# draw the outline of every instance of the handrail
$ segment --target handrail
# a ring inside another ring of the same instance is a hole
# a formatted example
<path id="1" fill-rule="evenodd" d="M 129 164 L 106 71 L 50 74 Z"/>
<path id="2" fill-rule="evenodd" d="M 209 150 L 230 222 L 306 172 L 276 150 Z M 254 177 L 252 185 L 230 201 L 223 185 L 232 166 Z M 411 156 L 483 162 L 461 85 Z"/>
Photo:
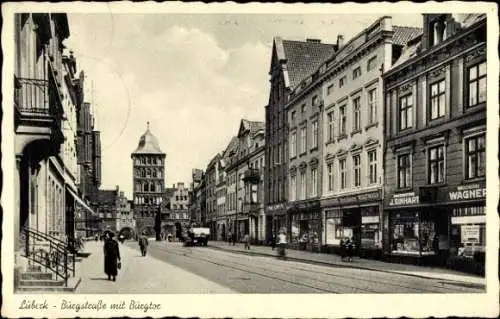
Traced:
<path id="1" fill-rule="evenodd" d="M 30 261 L 38 264 L 44 267 L 52 272 L 58 277 L 62 278 L 67 286 L 71 273 L 74 278 L 75 274 L 75 255 L 71 254 L 64 241 L 62 241 L 49 235 L 24 226 L 23 231 L 25 239 L 25 257 Z M 40 245 L 39 242 L 45 242 L 45 245 Z"/>

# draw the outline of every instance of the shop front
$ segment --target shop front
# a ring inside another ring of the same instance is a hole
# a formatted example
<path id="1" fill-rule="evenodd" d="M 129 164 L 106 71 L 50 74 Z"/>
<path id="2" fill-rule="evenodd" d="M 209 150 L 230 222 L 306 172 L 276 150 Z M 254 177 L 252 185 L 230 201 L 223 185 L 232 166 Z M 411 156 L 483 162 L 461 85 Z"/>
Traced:
<path id="1" fill-rule="evenodd" d="M 481 262 L 484 266 L 485 230 L 486 226 L 485 205 L 486 190 L 484 185 L 478 184 L 451 187 L 421 188 L 418 195 L 414 193 L 395 194 L 389 199 L 384 218 L 384 229 L 388 229 L 388 233 L 384 240 L 384 252 L 389 256 L 388 260 L 408 262 L 420 264 L 446 265 L 455 268 L 454 264 L 469 264 L 472 272 L 481 272 Z"/>
<path id="2" fill-rule="evenodd" d="M 266 240 L 269 245 L 273 239 L 273 233 L 276 237 L 280 231 L 285 231 L 286 234 L 290 234 L 288 225 L 287 210 L 287 205 L 282 203 L 278 204 L 268 205 L 266 208 L 266 225 L 265 227 L 267 231 L 266 236 Z"/>
<path id="3" fill-rule="evenodd" d="M 381 227 L 380 213 L 381 201 L 381 191 L 377 191 L 342 197 L 335 199 L 324 200 L 322 204 L 325 216 L 324 229 L 324 249 L 328 252 L 337 252 L 340 250 L 341 240 L 349 238 L 354 242 L 357 253 L 362 257 L 379 258 L 381 255 L 381 236 L 382 232 Z"/>
<path id="4" fill-rule="evenodd" d="M 293 205 L 289 210 L 290 230 L 289 234 L 290 240 L 290 247 L 295 249 L 319 252 L 321 244 L 322 224 L 320 206 L 319 201 L 311 201 L 307 202 L 303 202 Z"/>

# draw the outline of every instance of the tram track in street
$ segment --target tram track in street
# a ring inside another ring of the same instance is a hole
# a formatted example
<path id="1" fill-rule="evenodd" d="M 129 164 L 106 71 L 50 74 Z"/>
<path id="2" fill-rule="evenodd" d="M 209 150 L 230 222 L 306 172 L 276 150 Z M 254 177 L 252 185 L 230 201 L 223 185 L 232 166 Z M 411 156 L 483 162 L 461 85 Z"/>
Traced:
<path id="1" fill-rule="evenodd" d="M 341 274 L 334 274 L 329 272 L 316 269 L 306 268 L 289 264 L 283 269 L 294 270 L 300 273 L 292 275 L 300 281 L 287 279 L 284 274 L 272 269 L 276 265 L 275 261 L 271 262 L 266 262 L 267 266 L 252 265 L 250 266 L 241 262 L 240 258 L 235 259 L 230 257 L 230 253 L 221 254 L 215 259 L 195 253 L 197 249 L 206 249 L 204 248 L 195 248 L 177 247 L 168 249 L 159 245 L 155 245 L 155 248 L 167 253 L 171 253 L 188 258 L 209 263 L 217 266 L 231 269 L 299 286 L 305 287 L 326 293 L 345 293 L 341 290 L 330 287 L 323 287 L 331 285 L 344 288 L 351 292 L 381 293 L 380 289 L 368 287 L 372 285 L 376 287 L 384 286 L 390 288 L 386 293 L 394 292 L 391 287 L 396 291 L 403 291 L 409 293 L 449 293 L 451 288 L 446 288 L 447 284 L 452 285 L 452 283 L 440 280 L 438 285 L 431 279 L 425 280 L 429 283 L 430 289 L 412 286 L 407 282 L 405 284 L 397 283 L 393 280 L 383 281 L 385 280 L 363 278 Z M 342 280 L 350 280 L 363 282 L 363 288 L 345 283 L 334 282 L 319 280 L 320 276 Z M 466 288 L 453 285 L 455 291 L 458 287 L 462 292 L 470 292 L 471 287 Z M 393 274 L 404 280 L 405 274 Z M 261 257 L 260 263 L 267 257 Z M 421 280 L 417 280 L 414 282 L 421 282 Z"/>

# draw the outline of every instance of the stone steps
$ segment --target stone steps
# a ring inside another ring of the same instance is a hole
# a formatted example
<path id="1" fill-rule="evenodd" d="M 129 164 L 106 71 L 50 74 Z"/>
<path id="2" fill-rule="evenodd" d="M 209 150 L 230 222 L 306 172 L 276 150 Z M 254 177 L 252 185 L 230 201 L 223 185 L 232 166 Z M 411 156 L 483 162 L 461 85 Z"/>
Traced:
<path id="1" fill-rule="evenodd" d="M 81 278 L 71 278 L 68 282 L 68 286 L 53 286 L 55 285 L 49 286 L 19 286 L 16 290 L 16 292 L 35 293 L 39 293 L 64 292 L 74 292 L 78 286 L 81 282 Z"/>
<path id="2" fill-rule="evenodd" d="M 60 279 L 54 279 L 50 278 L 52 279 L 21 279 L 19 283 L 20 288 L 21 287 L 45 287 L 60 286 L 64 286 L 65 284 L 64 280 Z"/>
<path id="3" fill-rule="evenodd" d="M 53 278 L 53 274 L 49 272 L 24 272 L 26 273 L 21 273 L 21 280 L 50 280 Z"/>

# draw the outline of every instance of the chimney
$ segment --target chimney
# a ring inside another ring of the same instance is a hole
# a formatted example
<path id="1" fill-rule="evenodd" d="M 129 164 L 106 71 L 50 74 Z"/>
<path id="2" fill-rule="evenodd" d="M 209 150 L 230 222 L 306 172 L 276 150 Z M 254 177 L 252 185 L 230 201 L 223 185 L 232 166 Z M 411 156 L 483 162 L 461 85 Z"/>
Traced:
<path id="1" fill-rule="evenodd" d="M 342 46 L 343 48 L 344 42 L 344 36 L 340 34 L 337 37 L 337 46 L 339 50 Z"/>
<path id="2" fill-rule="evenodd" d="M 318 39 L 307 38 L 306 41 L 312 43 L 321 43 L 321 41 L 322 40 Z"/>

